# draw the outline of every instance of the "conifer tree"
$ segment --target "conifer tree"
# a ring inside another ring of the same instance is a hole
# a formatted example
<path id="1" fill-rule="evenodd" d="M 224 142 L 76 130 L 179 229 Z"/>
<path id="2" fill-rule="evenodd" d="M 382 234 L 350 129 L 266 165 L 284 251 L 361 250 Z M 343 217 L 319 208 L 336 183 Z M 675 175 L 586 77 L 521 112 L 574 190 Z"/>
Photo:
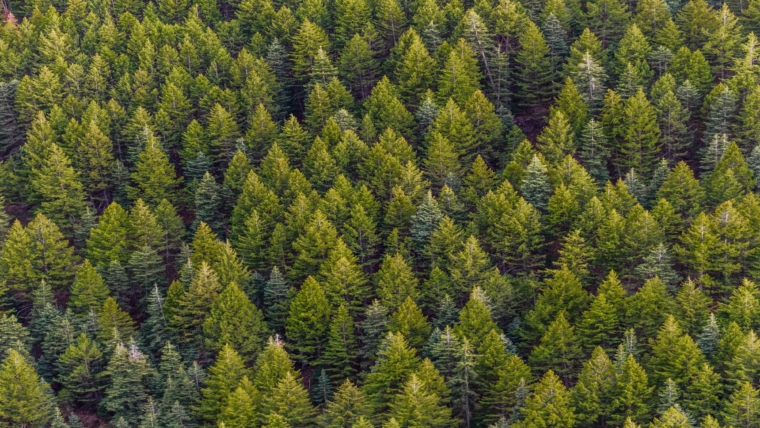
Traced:
<path id="1" fill-rule="evenodd" d="M 523 108 L 528 109 L 535 108 L 543 104 L 551 95 L 551 83 L 554 78 L 551 63 L 549 56 L 550 49 L 539 28 L 534 23 L 528 23 L 527 27 L 520 37 L 520 44 L 521 48 L 516 57 L 516 61 L 520 66 L 517 78 L 519 91 L 517 95 Z"/>
<path id="2" fill-rule="evenodd" d="M 613 392 L 612 409 L 610 416 L 610 421 L 624 421 L 629 418 L 633 420 L 638 420 L 642 421 L 647 420 L 650 411 L 648 402 L 654 388 L 648 386 L 648 378 L 646 373 L 642 367 L 637 363 L 633 355 L 629 354 L 623 361 L 619 363 L 621 367 L 616 375 L 616 385 Z"/>
<path id="3" fill-rule="evenodd" d="M 303 232 L 293 243 L 293 248 L 297 253 L 293 266 L 289 272 L 294 282 L 299 282 L 305 279 L 310 275 L 316 275 L 321 264 L 327 259 L 329 251 L 335 246 L 337 239 L 337 232 L 335 228 L 321 211 L 318 210 L 314 212 L 312 219 L 305 227 Z"/>
<path id="4" fill-rule="evenodd" d="M 98 226 L 91 230 L 90 236 L 87 242 L 87 258 L 97 267 L 104 267 L 114 260 L 119 261 L 123 265 L 127 263 L 129 255 L 128 238 L 131 231 L 131 225 L 129 221 L 128 214 L 120 205 L 114 202 L 107 207 L 99 219 Z"/>
<path id="5" fill-rule="evenodd" d="M 326 407 L 320 416 L 320 426 L 328 428 L 355 427 L 363 422 L 369 423 L 367 419 L 371 418 L 372 412 L 368 402 L 362 391 L 353 384 L 350 380 L 346 379 L 338 388 L 333 397 L 332 401 L 328 402 Z"/>
<path id="6" fill-rule="evenodd" d="M 646 176 L 653 170 L 656 160 L 656 155 L 660 149 L 660 138 L 661 132 L 656 120 L 655 110 L 646 98 L 644 91 L 640 89 L 637 93 L 627 100 L 623 111 L 624 117 L 622 133 L 624 141 L 620 153 L 621 158 L 617 161 L 618 169 L 623 170 L 635 168 Z"/>
<path id="7" fill-rule="evenodd" d="M 287 335 L 296 358 L 306 363 L 315 361 L 320 358 L 328 341 L 329 325 L 324 321 L 330 319 L 330 306 L 319 283 L 312 277 L 308 277 L 290 304 L 289 313 L 286 324 Z"/>
<path id="8" fill-rule="evenodd" d="M 724 413 L 724 417 L 727 422 L 736 426 L 750 426 L 758 421 L 760 414 L 758 410 L 760 403 L 757 392 L 748 381 L 738 385 L 737 390 L 730 396 L 725 406 Z"/>
<path id="9" fill-rule="evenodd" d="M 562 313 L 560 313 L 556 320 L 549 325 L 546 332 L 542 338 L 540 344 L 534 348 L 530 356 L 530 361 L 535 368 L 540 371 L 551 370 L 556 370 L 559 375 L 568 380 L 574 371 L 579 362 L 581 352 L 577 340 L 574 329 L 570 326 Z"/>
<path id="10" fill-rule="evenodd" d="M 171 314 L 168 321 L 171 328 L 177 333 L 180 343 L 185 344 L 199 342 L 202 328 L 206 317 L 222 289 L 218 276 L 204 261 L 195 272 L 191 282 L 185 291 L 183 285 L 177 282 L 180 292 L 173 304 L 167 303 L 171 308 Z M 170 286 L 167 301 L 172 291 Z"/>
<path id="11" fill-rule="evenodd" d="M 155 206 L 164 199 L 171 201 L 176 199 L 177 186 L 182 181 L 182 177 L 178 178 L 173 166 L 169 161 L 168 156 L 164 153 L 155 137 L 150 136 L 143 151 L 139 156 L 135 171 L 130 175 L 136 186 L 127 188 L 127 192 L 131 200 L 141 198 L 151 206 Z"/>
<path id="12" fill-rule="evenodd" d="M 40 159 L 39 169 L 33 168 L 31 172 L 31 179 L 35 192 L 39 194 L 41 201 L 39 210 L 65 230 L 70 231 L 74 222 L 84 213 L 85 207 L 83 187 L 77 173 L 71 166 L 69 159 L 60 147 L 53 143 L 47 150 L 44 158 Z"/>
<path id="13" fill-rule="evenodd" d="M 69 399 L 88 408 L 94 408 L 102 396 L 103 390 L 106 386 L 104 382 L 103 372 L 104 366 L 103 356 L 97 345 L 83 334 L 80 334 L 75 343 L 72 343 L 60 357 L 58 363 L 60 370 L 58 380 L 65 388 L 59 393 L 59 397 Z"/>
<path id="14" fill-rule="evenodd" d="M 521 185 L 521 191 L 525 200 L 539 210 L 546 211 L 550 194 L 552 190 L 547 173 L 547 169 L 543 162 L 535 155 L 529 166 L 527 167 L 525 177 Z"/>
<path id="15" fill-rule="evenodd" d="M 338 308 L 331 322 L 329 334 L 323 357 L 321 361 L 326 367 L 330 375 L 335 379 L 347 379 L 351 377 L 355 370 L 357 347 L 354 331 L 354 322 L 349 313 L 345 305 L 341 304 Z"/>
<path id="16" fill-rule="evenodd" d="M 114 420 L 122 418 L 128 423 L 136 424 L 143 412 L 143 407 L 150 398 L 150 385 L 156 372 L 151 366 L 146 356 L 140 352 L 133 340 L 127 347 L 122 343 L 117 344 L 106 370 L 109 381 L 109 385 L 104 392 L 104 397 L 100 404 L 101 409 L 113 415 Z"/>
<path id="17" fill-rule="evenodd" d="M 573 407 L 570 400 L 570 394 L 555 373 L 550 370 L 545 373 L 541 380 L 535 387 L 533 394 L 526 399 L 525 405 L 520 411 L 524 418 L 513 426 L 519 427 L 544 426 L 571 426 L 575 423 L 576 417 Z"/>
<path id="18" fill-rule="evenodd" d="M 279 381 L 277 385 L 271 392 L 271 394 L 263 396 L 262 409 L 262 413 L 272 416 L 273 414 L 280 415 L 287 425 L 296 428 L 303 428 L 311 426 L 315 411 L 309 400 L 307 392 L 300 381 L 291 372 L 287 372 Z"/>
<path id="19" fill-rule="evenodd" d="M 33 366 L 16 350 L 12 349 L 5 356 L 0 371 L 0 418 L 10 424 L 17 426 L 43 426 L 53 417 L 55 405 L 48 386 L 37 374 Z"/>
<path id="20" fill-rule="evenodd" d="M 601 44 L 601 48 L 608 49 L 615 47 L 623 36 L 625 32 L 626 25 L 630 18 L 630 12 L 627 6 L 624 2 L 613 0 L 598 0 L 589 3 L 587 16 L 588 18 L 589 29 L 598 39 Z"/>
<path id="21" fill-rule="evenodd" d="M 87 259 L 79 268 L 71 289 L 71 295 L 68 306 L 74 312 L 83 316 L 89 313 L 90 311 L 100 309 L 110 293 L 109 289 L 105 282 Z"/>
<path id="22" fill-rule="evenodd" d="M 201 392 L 203 397 L 201 402 L 197 411 L 199 416 L 206 420 L 212 421 L 216 420 L 226 406 L 229 395 L 234 391 L 241 382 L 248 374 L 248 370 L 244 365 L 243 361 L 231 346 L 225 345 L 220 351 L 218 355 L 215 364 L 209 368 L 209 375 L 205 385 Z"/>
<path id="23" fill-rule="evenodd" d="M 403 387 L 403 389 L 394 399 L 390 406 L 390 416 L 401 426 L 418 426 L 441 427 L 449 426 L 451 422 L 450 410 L 441 404 L 441 398 L 434 392 L 426 389 L 424 384 L 418 378 L 417 374 L 413 373 Z"/>
<path id="24" fill-rule="evenodd" d="M 395 313 L 391 315 L 388 326 L 388 330 L 393 333 L 399 333 L 403 334 L 409 346 L 420 349 L 424 343 L 426 343 L 429 336 L 431 327 L 427 320 L 423 315 L 422 312 L 411 298 L 407 297 Z"/>
<path id="25" fill-rule="evenodd" d="M 404 383 L 408 378 L 418 367 L 420 362 L 413 349 L 409 347 L 402 334 L 398 333 L 388 333 L 383 339 L 379 346 L 377 361 L 366 379 L 363 390 L 372 404 L 376 412 L 383 413 L 388 407 L 394 395 L 401 391 Z"/>
<path id="26" fill-rule="evenodd" d="M 393 309 L 399 307 L 406 298 L 411 297 L 414 301 L 418 296 L 418 281 L 414 276 L 412 270 L 406 262 L 401 254 L 386 255 L 381 267 L 375 276 L 378 295 L 386 308 Z"/>
<path id="27" fill-rule="evenodd" d="M 240 354 L 243 359 L 249 362 L 255 358 L 263 348 L 264 340 L 268 332 L 262 312 L 251 303 L 243 292 L 235 282 L 230 282 L 211 306 L 210 311 L 203 324 L 203 330 L 207 346 L 210 351 L 220 350 L 224 345 L 230 345 Z"/>

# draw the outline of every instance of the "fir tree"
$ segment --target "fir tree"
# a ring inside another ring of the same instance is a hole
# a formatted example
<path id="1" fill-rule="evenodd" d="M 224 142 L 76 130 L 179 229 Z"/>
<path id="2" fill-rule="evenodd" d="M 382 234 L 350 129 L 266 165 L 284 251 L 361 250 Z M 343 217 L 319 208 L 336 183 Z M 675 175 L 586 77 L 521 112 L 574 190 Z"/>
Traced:
<path id="1" fill-rule="evenodd" d="M 55 406 L 49 387 L 37 374 L 33 366 L 17 350 L 11 350 L 5 356 L 0 371 L 0 417 L 9 424 L 20 426 L 43 426 L 53 417 Z"/>
<path id="2" fill-rule="evenodd" d="M 286 323 L 287 337 L 291 342 L 295 357 L 304 362 L 315 361 L 320 357 L 327 343 L 329 325 L 324 322 L 330 317 L 330 306 L 319 283 L 313 277 L 308 277 L 290 304 L 289 314 Z"/>
<path id="3" fill-rule="evenodd" d="M 548 179 L 547 168 L 539 158 L 535 156 L 526 170 L 526 174 L 521 185 L 521 191 L 525 200 L 536 208 L 543 211 L 547 209 L 547 205 L 551 191 L 551 186 Z"/>
<path id="4" fill-rule="evenodd" d="M 97 402 L 102 398 L 102 394 L 105 387 L 103 372 L 104 366 L 103 356 L 97 345 L 82 333 L 75 342 L 69 346 L 59 359 L 60 374 L 57 380 L 65 387 L 58 396 L 90 408 L 96 407 Z"/>
<path id="5" fill-rule="evenodd" d="M 404 382 L 418 367 L 420 363 L 413 349 L 409 347 L 402 334 L 388 333 L 380 344 L 377 361 L 367 377 L 363 390 L 378 413 L 387 409 L 393 396 L 402 390 Z"/>
<path id="6" fill-rule="evenodd" d="M 513 424 L 518 427 L 526 427 L 540 425 L 572 426 L 575 422 L 576 418 L 570 399 L 570 394 L 555 374 L 550 369 L 536 386 L 532 395 L 526 399 L 525 406 L 519 410 L 525 419 Z"/>
<path id="7" fill-rule="evenodd" d="M 235 282 L 230 282 L 211 306 L 210 311 L 203 324 L 203 330 L 208 348 L 211 352 L 219 350 L 225 345 L 232 346 L 241 356 L 245 360 L 249 362 L 263 349 L 264 339 L 268 333 L 268 329 L 264 321 L 262 312 L 251 303 L 243 292 Z"/>
<path id="8" fill-rule="evenodd" d="M 104 393 L 104 397 L 100 404 L 101 409 L 113 415 L 113 419 L 123 418 L 126 422 L 136 424 L 142 414 L 143 407 L 150 398 L 150 384 L 155 373 L 146 356 L 140 352 L 136 345 L 133 341 L 127 346 L 120 342 L 116 347 L 106 369 L 109 380 L 109 384 Z"/>

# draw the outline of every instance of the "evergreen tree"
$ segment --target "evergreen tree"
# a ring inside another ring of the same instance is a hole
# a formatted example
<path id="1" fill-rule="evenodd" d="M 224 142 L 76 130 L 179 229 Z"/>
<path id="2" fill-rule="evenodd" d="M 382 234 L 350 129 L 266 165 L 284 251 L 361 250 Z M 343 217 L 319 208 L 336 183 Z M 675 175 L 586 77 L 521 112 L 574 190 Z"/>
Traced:
<path id="1" fill-rule="evenodd" d="M 183 180 L 177 177 L 174 167 L 169 161 L 168 156 L 164 153 L 155 137 L 150 136 L 143 151 L 139 156 L 135 171 L 130 175 L 136 186 L 127 186 L 127 193 L 132 200 L 140 198 L 151 206 L 155 206 L 164 199 L 171 201 L 176 200 L 177 185 Z"/>
<path id="2" fill-rule="evenodd" d="M 286 324 L 287 336 L 291 342 L 295 357 L 304 362 L 313 362 L 320 358 L 328 341 L 329 324 L 324 322 L 330 318 L 330 306 L 319 283 L 313 277 L 308 277 L 290 304 L 289 313 Z"/>
<path id="3" fill-rule="evenodd" d="M 110 292 L 105 282 L 87 259 L 79 268 L 71 289 L 71 295 L 68 306 L 74 312 L 83 317 L 93 310 L 96 310 L 102 307 Z"/>
<path id="4" fill-rule="evenodd" d="M 296 379 L 292 373 L 287 372 L 280 380 L 277 385 L 272 391 L 270 395 L 263 395 L 262 409 L 264 414 L 271 415 L 275 414 L 280 415 L 286 424 L 295 428 L 300 428 L 312 426 L 312 420 L 315 412 L 308 398 L 307 392 L 300 381 Z"/>
<path id="5" fill-rule="evenodd" d="M 539 28 L 534 24 L 529 22 L 519 41 L 522 48 L 516 56 L 516 61 L 520 68 L 517 78 L 519 91 L 517 95 L 523 108 L 528 109 L 535 108 L 542 105 L 551 95 L 551 81 L 554 79 L 550 56 L 551 49 L 547 44 Z"/>
<path id="6" fill-rule="evenodd" d="M 656 160 L 656 156 L 660 149 L 660 138 L 661 132 L 656 120 L 655 110 L 646 98 L 644 91 L 640 89 L 637 93 L 627 100 L 623 111 L 624 117 L 621 134 L 624 140 L 620 153 L 621 158 L 616 163 L 621 171 L 631 168 L 635 168 L 646 176 L 653 170 Z"/>
<path id="7" fill-rule="evenodd" d="M 414 276 L 412 271 L 400 253 L 393 256 L 387 254 L 381 266 L 375 277 L 377 289 L 377 293 L 385 307 L 392 309 L 399 307 L 406 298 L 410 296 L 413 300 L 418 297 L 418 293 L 417 289 L 418 281 Z"/>
<path id="8" fill-rule="evenodd" d="M 320 426 L 327 428 L 349 428 L 359 426 L 363 422 L 368 424 L 368 419 L 372 417 L 372 412 L 368 402 L 362 391 L 353 384 L 350 380 L 346 379 L 338 388 L 333 397 L 332 401 L 328 402 L 326 407 L 320 416 Z"/>
<path id="9" fill-rule="evenodd" d="M 575 423 L 576 417 L 570 398 L 570 393 L 561 382 L 559 378 L 550 370 L 545 373 L 541 380 L 535 387 L 533 394 L 526 399 L 524 408 L 519 409 L 524 419 L 513 425 L 517 427 L 543 426 L 571 426 Z"/>
<path id="10" fill-rule="evenodd" d="M 150 398 L 150 386 L 156 371 L 151 366 L 146 356 L 140 352 L 133 340 L 127 347 L 122 343 L 117 344 L 115 349 L 106 369 L 106 374 L 109 379 L 109 384 L 104 393 L 104 397 L 100 404 L 101 409 L 112 415 L 115 420 L 122 418 L 128 423 L 136 424 L 142 414 L 144 406 Z"/>
<path id="11" fill-rule="evenodd" d="M 535 155 L 529 166 L 527 167 L 525 177 L 521 185 L 521 191 L 525 200 L 539 210 L 546 211 L 550 194 L 552 190 L 547 173 L 547 169 L 543 162 Z"/>
<path id="12" fill-rule="evenodd" d="M 12 349 L 5 356 L 0 371 L 0 418 L 9 424 L 19 426 L 43 426 L 53 417 L 55 406 L 49 387 L 37 374 L 33 366 L 17 351 Z"/>
<path id="13" fill-rule="evenodd" d="M 65 388 L 58 394 L 60 398 L 66 399 L 93 409 L 102 397 L 105 386 L 103 373 L 104 365 L 103 356 L 97 345 L 82 333 L 66 350 L 59 359 L 60 374 L 58 380 Z"/>
<path id="14" fill-rule="evenodd" d="M 418 426 L 441 427 L 450 426 L 450 410 L 440 404 L 441 398 L 431 391 L 426 390 L 423 383 L 418 379 L 417 375 L 413 373 L 403 387 L 403 390 L 394 399 L 390 406 L 390 416 L 401 426 Z"/>
<path id="15" fill-rule="evenodd" d="M 347 379 L 351 377 L 355 370 L 357 347 L 354 331 L 354 322 L 349 313 L 345 305 L 341 304 L 331 322 L 329 334 L 322 361 L 329 373 L 335 379 Z"/>
<path id="16" fill-rule="evenodd" d="M 247 378 L 248 372 L 242 360 L 232 347 L 226 345 L 220 350 L 215 363 L 209 370 L 209 376 L 206 382 L 205 387 L 201 390 L 203 398 L 197 410 L 199 416 L 206 420 L 215 421 L 227 405 L 227 401 L 231 393 Z"/>
<path id="17" fill-rule="evenodd" d="M 203 326 L 206 345 L 210 351 L 217 351 L 226 345 L 232 346 L 241 356 L 246 361 L 251 362 L 263 348 L 264 340 L 268 332 L 262 312 L 251 303 L 248 298 L 235 282 L 230 282 L 211 305 L 210 312 L 206 317 Z"/>
<path id="18" fill-rule="evenodd" d="M 363 390 L 374 407 L 376 412 L 382 413 L 387 409 L 394 395 L 401 391 L 406 380 L 418 367 L 420 363 L 413 349 L 409 347 L 402 334 L 398 333 L 388 333 L 379 346 L 377 361 L 366 379 Z"/>

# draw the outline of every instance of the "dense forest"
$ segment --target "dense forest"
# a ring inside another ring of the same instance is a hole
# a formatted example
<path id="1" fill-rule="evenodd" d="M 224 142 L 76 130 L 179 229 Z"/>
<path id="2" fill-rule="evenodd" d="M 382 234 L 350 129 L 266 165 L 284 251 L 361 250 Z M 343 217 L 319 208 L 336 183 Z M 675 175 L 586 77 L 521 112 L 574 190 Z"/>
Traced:
<path id="1" fill-rule="evenodd" d="M 760 428 L 760 213 L 760 41 L 760 0 L 709 3 L 702 0 L 91 0 L 2 0 L 0 35 L 0 427 L 48 428 L 569 428 Z"/>

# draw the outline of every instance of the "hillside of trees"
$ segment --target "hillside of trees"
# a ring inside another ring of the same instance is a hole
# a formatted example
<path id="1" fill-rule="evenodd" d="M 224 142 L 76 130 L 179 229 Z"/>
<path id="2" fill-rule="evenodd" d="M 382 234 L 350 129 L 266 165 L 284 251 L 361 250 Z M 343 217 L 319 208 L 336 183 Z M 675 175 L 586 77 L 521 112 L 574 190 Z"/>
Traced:
<path id="1" fill-rule="evenodd" d="M 760 428 L 760 42 L 760 0 L 713 3 L 697 0 L 154 0 L 2 0 L 0 35 L 0 427 L 29 428 Z"/>

